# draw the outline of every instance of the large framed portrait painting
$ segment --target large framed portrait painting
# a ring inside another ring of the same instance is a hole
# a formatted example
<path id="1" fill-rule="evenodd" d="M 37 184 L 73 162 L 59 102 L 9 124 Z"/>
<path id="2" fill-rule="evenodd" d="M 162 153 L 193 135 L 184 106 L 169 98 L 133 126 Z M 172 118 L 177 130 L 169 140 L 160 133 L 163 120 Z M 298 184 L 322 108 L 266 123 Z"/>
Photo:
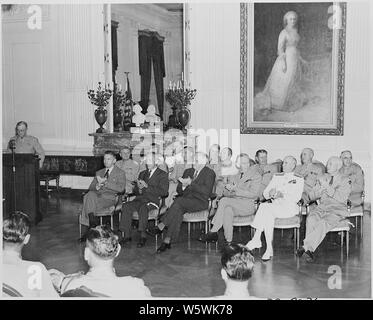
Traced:
<path id="1" fill-rule="evenodd" d="M 254 134 L 289 134 L 312 135 L 343 135 L 344 86 L 345 54 L 346 3 L 321 2 L 293 3 L 241 3 L 240 11 L 240 50 L 240 119 L 241 133 Z"/>

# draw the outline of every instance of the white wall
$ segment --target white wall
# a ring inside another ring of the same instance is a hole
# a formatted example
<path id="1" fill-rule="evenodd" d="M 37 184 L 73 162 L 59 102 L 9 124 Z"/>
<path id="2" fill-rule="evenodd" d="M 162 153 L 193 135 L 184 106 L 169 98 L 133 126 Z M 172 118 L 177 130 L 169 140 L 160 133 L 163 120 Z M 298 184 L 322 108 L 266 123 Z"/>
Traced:
<path id="1" fill-rule="evenodd" d="M 124 72 L 130 72 L 129 76 L 132 93 L 135 101 L 141 100 L 141 78 L 139 74 L 138 32 L 140 30 L 147 30 L 155 31 L 165 38 L 164 45 L 164 53 L 166 76 L 164 79 L 164 88 L 166 93 L 169 82 L 181 79 L 183 51 L 182 44 L 183 44 L 182 13 L 168 11 L 152 4 L 112 4 L 112 19 L 119 22 L 118 33 L 118 67 L 116 78 L 119 84 L 125 85 L 125 76 Z M 157 106 L 156 93 L 153 79 L 150 94 L 150 102 Z M 164 100 L 164 119 L 168 122 L 168 117 L 172 112 L 168 103 Z M 154 76 L 152 68 L 152 77 Z"/>
<path id="2" fill-rule="evenodd" d="M 24 120 L 29 124 L 29 134 L 38 137 L 47 154 L 69 154 L 92 155 L 93 139 L 87 135 L 98 127 L 94 118 L 94 108 L 87 99 L 86 89 L 103 78 L 104 63 L 103 54 L 103 26 L 102 5 L 41 5 L 42 11 L 42 30 L 32 30 L 27 27 L 27 6 L 23 5 L 15 15 L 5 16 L 2 23 L 3 59 L 3 97 L 2 101 L 3 133 L 2 143 L 5 148 L 10 136 L 14 135 L 14 128 L 17 121 Z M 80 181 L 86 186 L 86 182 L 78 177 L 65 177 L 60 181 L 64 186 L 74 185 L 79 186 Z"/>
<path id="3" fill-rule="evenodd" d="M 206 130 L 210 128 L 225 129 L 239 129 L 240 123 L 240 9 L 239 3 L 220 4 L 198 3 L 192 3 L 191 8 L 190 36 L 191 58 L 190 64 L 192 86 L 198 90 L 196 98 L 192 105 L 192 117 L 191 124 L 194 129 L 201 128 Z M 341 150 L 349 149 L 353 152 L 354 160 L 362 166 L 366 174 L 367 201 L 371 199 L 370 113 L 371 102 L 369 92 L 370 87 L 369 78 L 369 47 L 370 43 L 369 2 L 349 1 L 347 7 L 346 54 L 345 77 L 344 136 L 320 136 L 256 135 L 250 134 L 240 135 L 241 152 L 248 152 L 252 158 L 258 148 L 268 149 L 270 161 L 291 154 L 299 157 L 302 148 L 311 146 L 315 151 L 315 158 L 325 163 L 330 155 L 339 155 Z"/>

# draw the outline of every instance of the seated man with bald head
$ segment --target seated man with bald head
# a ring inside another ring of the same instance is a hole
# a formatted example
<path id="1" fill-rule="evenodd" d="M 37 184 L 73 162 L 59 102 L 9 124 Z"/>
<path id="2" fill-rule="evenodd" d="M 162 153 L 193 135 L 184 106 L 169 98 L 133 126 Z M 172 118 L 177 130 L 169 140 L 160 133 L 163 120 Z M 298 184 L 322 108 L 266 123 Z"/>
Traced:
<path id="1" fill-rule="evenodd" d="M 325 173 L 324 167 L 322 163 L 313 162 L 314 151 L 310 148 L 306 148 L 302 150 L 300 158 L 302 163 L 295 168 L 295 173 L 302 176 L 304 179 L 304 191 L 302 197 L 306 202 L 309 202 L 309 198 L 308 193 L 316 184 L 318 177 Z"/>
<path id="2" fill-rule="evenodd" d="M 347 150 L 342 152 L 340 156 L 342 163 L 342 168 L 340 169 L 340 173 L 345 176 L 350 180 L 351 184 L 351 192 L 349 196 L 349 200 L 350 200 L 353 206 L 358 206 L 362 204 L 362 194 L 364 190 L 364 176 L 361 166 L 356 163 L 352 162 L 352 152 Z"/>
<path id="3" fill-rule="evenodd" d="M 306 225 L 306 235 L 304 241 L 303 247 L 297 251 L 297 256 L 300 257 L 305 253 L 306 261 L 311 263 L 314 259 L 314 252 L 322 242 L 326 234 L 346 219 L 348 212 L 346 209 L 346 203 L 351 190 L 350 180 L 339 172 L 342 166 L 342 160 L 339 158 L 334 156 L 329 159 L 327 163 L 327 173 L 320 177 L 316 185 L 309 194 L 311 200 L 319 200 L 319 204 L 311 209 L 310 213 L 307 218 Z"/>
<path id="4" fill-rule="evenodd" d="M 264 230 L 267 245 L 267 249 L 262 258 L 264 260 L 269 260 L 273 255 L 273 250 L 272 243 L 275 219 L 278 218 L 290 218 L 298 214 L 298 202 L 301 198 L 304 184 L 304 179 L 300 176 L 294 173 L 295 168 L 297 163 L 295 158 L 291 156 L 286 156 L 283 161 L 283 173 L 279 173 L 275 174 L 263 193 L 264 198 L 270 200 L 271 202 L 263 203 L 259 206 L 252 225 L 256 230 L 255 234 L 252 240 L 248 242 L 246 246 L 250 250 L 261 247 L 261 235 Z"/>

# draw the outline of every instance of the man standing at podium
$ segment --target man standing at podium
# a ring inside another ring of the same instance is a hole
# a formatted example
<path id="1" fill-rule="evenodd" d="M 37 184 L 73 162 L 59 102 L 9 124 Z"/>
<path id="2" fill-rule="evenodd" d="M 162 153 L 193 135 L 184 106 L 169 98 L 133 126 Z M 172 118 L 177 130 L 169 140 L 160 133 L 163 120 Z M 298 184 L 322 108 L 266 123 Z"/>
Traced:
<path id="1" fill-rule="evenodd" d="M 11 138 L 8 144 L 8 151 L 12 151 L 13 148 L 15 153 L 26 153 L 37 154 L 40 158 L 40 163 L 39 161 L 40 169 L 43 165 L 44 160 L 45 156 L 45 153 L 37 138 L 29 135 L 27 135 L 28 124 L 24 121 L 19 121 L 16 126 L 16 135 Z"/>

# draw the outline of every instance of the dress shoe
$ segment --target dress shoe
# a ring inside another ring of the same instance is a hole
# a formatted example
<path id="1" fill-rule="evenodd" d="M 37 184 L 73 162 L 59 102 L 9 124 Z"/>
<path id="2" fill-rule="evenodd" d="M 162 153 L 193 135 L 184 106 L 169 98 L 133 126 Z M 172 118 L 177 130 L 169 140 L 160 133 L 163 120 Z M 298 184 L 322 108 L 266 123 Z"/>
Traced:
<path id="1" fill-rule="evenodd" d="M 246 246 L 250 251 L 257 248 L 261 248 L 262 245 L 260 240 L 257 241 L 253 239 L 249 241 L 246 245 Z"/>
<path id="2" fill-rule="evenodd" d="M 262 261 L 269 261 L 273 256 L 273 251 L 269 251 L 267 250 L 262 257 Z"/>
<path id="3" fill-rule="evenodd" d="M 198 239 L 198 241 L 210 243 L 219 241 L 218 240 L 218 233 L 216 232 L 209 232 L 206 234 L 202 234 Z"/>
<path id="4" fill-rule="evenodd" d="M 300 248 L 297 250 L 296 249 L 296 253 L 295 253 L 297 257 L 302 257 L 305 252 L 305 249 L 302 247 Z"/>
<path id="5" fill-rule="evenodd" d="M 305 256 L 306 262 L 310 263 L 314 261 L 314 256 L 312 252 L 308 250 L 305 252 Z"/>
<path id="6" fill-rule="evenodd" d="M 171 244 L 169 243 L 165 243 L 163 242 L 160 247 L 156 250 L 156 253 L 161 253 L 167 250 L 167 249 L 171 249 Z"/>
<path id="7" fill-rule="evenodd" d="M 145 231 L 152 236 L 162 235 L 160 234 L 162 234 L 164 229 L 162 230 L 161 231 L 158 227 L 154 227 L 156 228 L 148 229 Z"/>
<path id="8" fill-rule="evenodd" d="M 144 247 L 147 240 L 145 237 L 141 237 L 138 243 L 137 242 L 137 247 L 140 248 Z"/>
<path id="9" fill-rule="evenodd" d="M 127 243 L 132 241 L 132 238 L 131 237 L 127 237 L 125 238 L 124 238 L 119 241 L 120 245 L 125 245 Z"/>

